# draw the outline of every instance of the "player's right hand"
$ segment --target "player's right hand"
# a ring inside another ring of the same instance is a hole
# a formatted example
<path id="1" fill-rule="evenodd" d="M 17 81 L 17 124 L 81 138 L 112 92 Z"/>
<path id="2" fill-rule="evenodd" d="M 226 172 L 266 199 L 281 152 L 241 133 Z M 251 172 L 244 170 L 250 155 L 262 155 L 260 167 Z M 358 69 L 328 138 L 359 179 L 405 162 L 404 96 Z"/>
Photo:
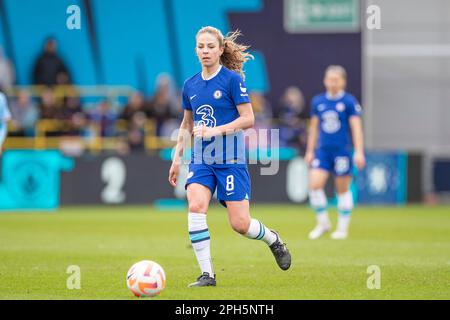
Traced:
<path id="1" fill-rule="evenodd" d="M 172 163 L 169 173 L 168 180 L 170 184 L 174 187 L 176 186 L 178 174 L 179 174 L 180 166 L 179 164 L 174 162 L 175 163 Z"/>
<path id="2" fill-rule="evenodd" d="M 315 156 L 314 153 L 315 152 L 306 152 L 304 157 L 304 161 L 305 161 L 307 165 L 311 165 L 312 161 L 313 161 Z"/>

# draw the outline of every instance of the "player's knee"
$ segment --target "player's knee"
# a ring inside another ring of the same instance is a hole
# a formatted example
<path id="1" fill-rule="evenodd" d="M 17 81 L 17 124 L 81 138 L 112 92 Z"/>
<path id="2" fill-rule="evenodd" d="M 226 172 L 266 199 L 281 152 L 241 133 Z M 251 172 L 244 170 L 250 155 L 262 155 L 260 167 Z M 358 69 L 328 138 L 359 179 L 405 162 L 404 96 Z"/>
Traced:
<path id="1" fill-rule="evenodd" d="M 208 204 L 204 201 L 202 201 L 198 199 L 191 199 L 189 202 L 188 207 L 189 205 L 189 212 L 204 213 L 206 213 L 208 208 Z"/>
<path id="2" fill-rule="evenodd" d="M 249 219 L 241 218 L 236 218 L 231 220 L 231 226 L 234 231 L 238 233 L 243 235 L 246 234 L 250 226 L 250 221 Z"/>
<path id="3" fill-rule="evenodd" d="M 310 177 L 309 182 L 309 189 L 313 191 L 315 191 L 323 189 L 323 184 L 321 180 L 313 177 Z"/>

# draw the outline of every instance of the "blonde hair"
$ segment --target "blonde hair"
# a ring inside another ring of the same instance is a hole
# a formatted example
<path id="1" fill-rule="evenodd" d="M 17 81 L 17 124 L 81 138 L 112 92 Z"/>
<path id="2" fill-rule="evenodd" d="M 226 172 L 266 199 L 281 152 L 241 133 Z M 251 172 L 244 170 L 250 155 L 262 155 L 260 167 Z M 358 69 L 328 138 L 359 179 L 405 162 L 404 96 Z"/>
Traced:
<path id="1" fill-rule="evenodd" d="M 339 65 L 332 65 L 328 66 L 325 72 L 326 75 L 329 72 L 333 72 L 338 74 L 345 80 L 347 80 L 347 74 L 346 70 L 343 66 Z"/>
<path id="2" fill-rule="evenodd" d="M 242 35 L 239 29 L 228 33 L 225 37 L 220 30 L 214 27 L 210 26 L 206 26 L 201 28 L 197 33 L 196 38 L 203 33 L 209 33 L 213 35 L 217 38 L 220 47 L 223 47 L 223 53 L 220 58 L 220 63 L 225 66 L 225 67 L 238 73 L 245 79 L 245 75 L 243 69 L 243 64 L 247 61 L 254 58 L 250 53 L 246 52 L 250 46 L 243 45 L 236 42 L 237 37 Z"/>

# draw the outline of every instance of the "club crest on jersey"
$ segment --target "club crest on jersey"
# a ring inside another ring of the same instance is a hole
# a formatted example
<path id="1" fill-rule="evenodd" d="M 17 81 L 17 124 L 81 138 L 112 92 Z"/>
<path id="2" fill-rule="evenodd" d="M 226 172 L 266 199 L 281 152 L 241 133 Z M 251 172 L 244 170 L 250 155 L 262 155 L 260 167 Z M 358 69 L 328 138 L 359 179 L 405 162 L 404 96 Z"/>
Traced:
<path id="1" fill-rule="evenodd" d="M 213 95 L 214 98 L 216 99 L 220 99 L 222 96 L 222 92 L 220 90 L 216 90 Z"/>
<path id="2" fill-rule="evenodd" d="M 339 112 L 343 112 L 345 109 L 345 104 L 341 102 L 340 102 L 336 104 L 336 110 Z"/>

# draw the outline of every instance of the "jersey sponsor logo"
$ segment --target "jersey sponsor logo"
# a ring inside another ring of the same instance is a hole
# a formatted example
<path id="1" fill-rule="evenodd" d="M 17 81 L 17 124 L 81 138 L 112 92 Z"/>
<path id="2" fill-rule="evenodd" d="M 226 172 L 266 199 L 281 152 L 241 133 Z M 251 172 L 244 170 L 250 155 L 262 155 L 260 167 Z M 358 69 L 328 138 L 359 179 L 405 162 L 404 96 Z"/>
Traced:
<path id="1" fill-rule="evenodd" d="M 196 114 L 200 116 L 201 116 L 201 120 L 197 121 L 199 122 L 196 124 L 200 126 L 215 127 L 217 122 L 215 117 L 214 116 L 214 110 L 212 106 L 208 105 L 202 105 L 196 110 Z"/>
<path id="2" fill-rule="evenodd" d="M 335 133 L 336 132 L 340 129 L 341 125 L 339 118 L 339 116 L 337 112 L 333 110 L 329 110 L 331 111 L 327 111 L 322 114 L 322 124 L 321 124 L 323 131 L 329 134 Z"/>
<path id="3" fill-rule="evenodd" d="M 190 100 L 192 100 L 198 95 L 196 94 L 192 96 L 191 95 Z"/>
<path id="4" fill-rule="evenodd" d="M 214 98 L 216 99 L 220 99 L 222 96 L 222 92 L 220 90 L 216 90 L 213 95 Z"/>
<path id="5" fill-rule="evenodd" d="M 359 113 L 361 113 L 362 109 L 360 104 L 356 104 L 355 106 L 355 110 Z"/>
<path id="6" fill-rule="evenodd" d="M 345 104 L 341 102 L 340 102 L 336 104 L 336 110 L 339 112 L 343 112 L 345 109 Z"/>
<path id="7" fill-rule="evenodd" d="M 246 93 L 247 92 L 247 88 L 243 87 L 242 84 L 243 83 L 238 84 L 240 85 L 240 89 L 242 93 Z"/>

